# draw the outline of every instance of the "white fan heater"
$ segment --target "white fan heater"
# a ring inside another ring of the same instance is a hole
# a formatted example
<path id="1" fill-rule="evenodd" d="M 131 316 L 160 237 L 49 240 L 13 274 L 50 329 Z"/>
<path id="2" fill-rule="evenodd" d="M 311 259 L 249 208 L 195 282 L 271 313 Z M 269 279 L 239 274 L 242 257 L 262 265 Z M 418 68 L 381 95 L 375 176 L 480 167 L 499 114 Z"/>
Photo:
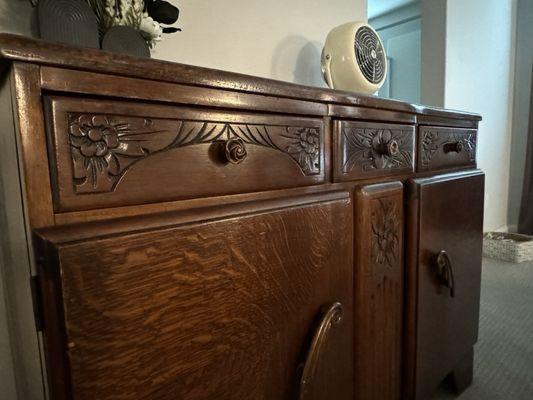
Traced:
<path id="1" fill-rule="evenodd" d="M 385 81 L 387 70 L 387 60 L 383 45 L 377 33 L 371 26 L 364 22 L 353 22 L 341 25 L 331 30 L 327 37 L 322 53 L 322 71 L 326 82 L 331 88 L 368 94 L 372 94 L 378 91 Z"/>

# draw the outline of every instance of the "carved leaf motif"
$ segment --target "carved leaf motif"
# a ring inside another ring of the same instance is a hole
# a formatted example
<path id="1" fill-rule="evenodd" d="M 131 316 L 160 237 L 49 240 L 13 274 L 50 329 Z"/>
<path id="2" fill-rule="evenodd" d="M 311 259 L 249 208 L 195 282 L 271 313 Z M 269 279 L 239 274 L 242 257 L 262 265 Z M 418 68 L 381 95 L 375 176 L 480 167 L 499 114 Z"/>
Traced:
<path id="1" fill-rule="evenodd" d="M 124 175 L 133 164 L 154 154 L 175 148 L 237 138 L 247 144 L 266 147 L 288 154 L 300 167 L 305 176 L 320 173 L 320 132 L 318 128 L 269 126 L 260 124 L 252 124 L 183 120 L 153 120 L 146 118 L 84 114 L 68 114 L 70 147 L 73 166 L 73 184 L 76 193 L 96 193 L 113 191 Z M 270 130 L 281 131 L 280 137 L 286 138 L 286 145 L 276 143 L 272 138 Z"/>
<path id="2" fill-rule="evenodd" d="M 349 172 L 356 168 L 366 171 L 372 170 L 410 168 L 413 161 L 411 136 L 402 130 L 388 129 L 350 128 L 345 128 L 342 133 L 346 144 L 347 144 L 344 156 L 343 167 L 344 172 Z M 383 153 L 382 148 L 393 139 L 398 145 L 399 151 L 395 154 L 389 155 Z"/>
<path id="3" fill-rule="evenodd" d="M 384 265 L 390 267 L 394 267 L 398 262 L 400 250 L 400 231 L 401 227 L 399 210 L 396 203 L 389 199 L 377 199 L 374 203 L 371 220 L 372 226 L 371 257 L 373 265 Z"/>
<path id="4" fill-rule="evenodd" d="M 476 135 L 472 134 L 458 134 L 454 136 L 454 141 L 463 143 L 462 144 L 464 149 L 468 152 L 470 162 L 471 161 L 475 161 L 476 143 Z"/>
<path id="5" fill-rule="evenodd" d="M 421 159 L 422 165 L 428 165 L 436 151 L 439 149 L 440 143 L 440 138 L 438 132 L 426 131 L 423 136 L 422 143 L 422 155 Z"/>

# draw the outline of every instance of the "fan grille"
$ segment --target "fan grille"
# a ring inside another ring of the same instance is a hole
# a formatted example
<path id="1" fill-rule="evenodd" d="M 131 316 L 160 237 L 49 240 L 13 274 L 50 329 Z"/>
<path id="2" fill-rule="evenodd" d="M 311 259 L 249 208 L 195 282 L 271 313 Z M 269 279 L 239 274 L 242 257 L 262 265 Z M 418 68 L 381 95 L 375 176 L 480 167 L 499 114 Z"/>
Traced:
<path id="1" fill-rule="evenodd" d="M 357 62 L 364 77 L 370 82 L 376 84 L 382 81 L 385 73 L 386 64 L 384 51 L 380 41 L 376 33 L 367 26 L 363 26 L 358 29 L 355 36 L 355 41 L 354 45 Z"/>

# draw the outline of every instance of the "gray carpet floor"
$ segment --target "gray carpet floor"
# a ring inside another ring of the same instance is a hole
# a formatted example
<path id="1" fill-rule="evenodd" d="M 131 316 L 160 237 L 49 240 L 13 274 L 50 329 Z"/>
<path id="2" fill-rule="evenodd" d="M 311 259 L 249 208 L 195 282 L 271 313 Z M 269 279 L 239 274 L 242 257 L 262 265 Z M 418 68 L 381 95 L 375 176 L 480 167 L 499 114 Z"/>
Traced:
<path id="1" fill-rule="evenodd" d="M 483 262 L 479 340 L 475 348 L 474 382 L 461 396 L 457 397 L 447 391 L 445 387 L 440 388 L 431 400 L 533 400 L 533 262 L 516 264 L 485 258 Z"/>

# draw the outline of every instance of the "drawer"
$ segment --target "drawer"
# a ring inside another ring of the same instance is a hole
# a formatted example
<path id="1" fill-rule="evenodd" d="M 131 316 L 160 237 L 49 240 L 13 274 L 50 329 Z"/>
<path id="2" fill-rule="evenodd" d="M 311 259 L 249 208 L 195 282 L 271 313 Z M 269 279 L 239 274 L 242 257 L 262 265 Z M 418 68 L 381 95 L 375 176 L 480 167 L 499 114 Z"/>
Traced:
<path id="1" fill-rule="evenodd" d="M 214 111 L 206 109 L 168 106 L 127 102 L 50 96 L 45 98 L 45 107 L 48 133 L 54 207 L 56 212 L 80 210 L 158 202 L 189 198 L 250 192 L 324 183 L 324 136 L 321 119 Z"/>
<path id="2" fill-rule="evenodd" d="M 475 129 L 453 128 L 448 128 L 428 126 L 421 126 L 419 130 L 418 159 L 417 170 L 422 171 L 435 170 L 455 167 L 472 166 L 476 166 L 476 138 L 477 132 Z"/>
<path id="3" fill-rule="evenodd" d="M 407 125 L 386 124 L 344 121 L 335 121 L 334 130 L 334 140 L 335 164 L 334 177 L 335 181 L 342 181 L 408 173 L 414 171 L 414 127 Z"/>

